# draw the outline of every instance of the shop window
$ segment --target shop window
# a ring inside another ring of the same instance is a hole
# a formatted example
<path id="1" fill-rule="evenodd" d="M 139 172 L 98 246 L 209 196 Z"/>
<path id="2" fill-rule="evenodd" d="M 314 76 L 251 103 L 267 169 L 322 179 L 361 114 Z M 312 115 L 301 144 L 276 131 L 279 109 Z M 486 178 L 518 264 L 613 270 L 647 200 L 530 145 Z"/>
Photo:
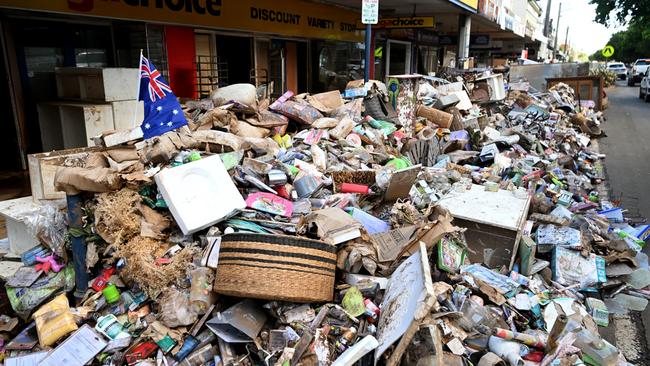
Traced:
<path id="1" fill-rule="evenodd" d="M 62 48 L 54 47 L 24 47 L 26 66 L 29 78 L 36 73 L 41 73 L 45 72 L 50 73 L 57 67 L 63 66 L 63 61 L 64 57 Z"/>
<path id="2" fill-rule="evenodd" d="M 344 90 L 347 83 L 352 80 L 364 79 L 364 45 L 360 43 L 326 41 L 319 43 L 318 62 L 319 67 L 317 88 L 322 91 L 333 90 Z"/>
<path id="3" fill-rule="evenodd" d="M 106 50 L 104 49 L 81 48 L 75 49 L 75 58 L 77 67 L 107 67 L 108 65 Z"/>

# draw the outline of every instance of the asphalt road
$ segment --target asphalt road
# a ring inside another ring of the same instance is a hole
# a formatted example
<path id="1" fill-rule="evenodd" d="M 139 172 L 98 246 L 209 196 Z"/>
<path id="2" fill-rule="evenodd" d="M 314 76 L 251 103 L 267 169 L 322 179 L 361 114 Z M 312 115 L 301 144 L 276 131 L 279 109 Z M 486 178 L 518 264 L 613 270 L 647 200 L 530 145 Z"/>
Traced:
<path id="1" fill-rule="evenodd" d="M 620 200 L 622 207 L 628 210 L 627 216 L 640 220 L 650 217 L 650 104 L 638 98 L 639 86 L 627 87 L 624 81 L 619 81 L 616 87 L 608 88 L 609 106 L 606 112 L 607 121 L 603 127 L 608 137 L 598 139 L 600 152 L 606 154 L 605 167 L 611 198 L 615 200 Z M 650 365 L 648 351 L 650 347 L 650 307 L 644 312 L 614 317 L 611 329 L 607 329 L 605 337 L 618 346 L 630 362 L 637 365 Z M 648 254 L 650 250 L 649 246 L 643 250 Z"/>

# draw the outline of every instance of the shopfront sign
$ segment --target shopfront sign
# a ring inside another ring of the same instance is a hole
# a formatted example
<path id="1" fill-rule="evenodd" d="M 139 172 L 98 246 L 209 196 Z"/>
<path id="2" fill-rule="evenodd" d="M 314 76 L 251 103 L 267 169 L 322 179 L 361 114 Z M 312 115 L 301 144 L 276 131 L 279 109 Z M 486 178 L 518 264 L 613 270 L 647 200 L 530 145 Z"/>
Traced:
<path id="1" fill-rule="evenodd" d="M 185 25 L 197 28 L 214 28 L 254 32 L 260 32 L 288 36 L 353 41 L 363 41 L 363 33 L 357 30 L 356 23 L 359 18 L 359 13 L 321 4 L 297 0 L 276 1 L 272 0 L 2 0 L 0 7 L 121 19 L 135 20 L 158 23 Z"/>
<path id="2" fill-rule="evenodd" d="M 435 17 L 396 17 L 394 18 L 381 18 L 376 25 L 373 25 L 373 29 L 400 29 L 411 28 L 435 28 Z M 362 23 L 358 21 L 357 26 L 358 29 L 362 29 L 366 26 Z"/>
<path id="3" fill-rule="evenodd" d="M 476 13 L 478 10 L 478 0 L 449 0 L 450 2 L 467 10 Z"/>

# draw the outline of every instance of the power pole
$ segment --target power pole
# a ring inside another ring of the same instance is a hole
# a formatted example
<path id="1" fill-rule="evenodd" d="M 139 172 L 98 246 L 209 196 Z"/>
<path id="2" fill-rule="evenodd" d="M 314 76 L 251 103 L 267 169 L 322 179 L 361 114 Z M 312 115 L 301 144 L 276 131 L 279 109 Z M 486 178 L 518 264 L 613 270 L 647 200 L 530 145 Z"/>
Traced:
<path id="1" fill-rule="evenodd" d="M 544 36 L 548 37 L 550 32 L 549 26 L 550 20 L 550 16 L 552 0 L 547 0 L 547 6 L 546 10 L 544 23 L 543 34 Z"/>
<path id="2" fill-rule="evenodd" d="M 554 42 L 553 53 L 553 60 L 556 60 L 557 46 L 559 35 L 559 26 L 560 22 L 561 10 L 562 3 L 560 1 L 558 12 L 557 20 L 556 25 L 556 29 Z"/>
<path id="3" fill-rule="evenodd" d="M 568 41 L 569 28 L 567 25 L 565 40 L 565 48 L 566 60 L 564 61 L 568 61 L 569 59 L 569 53 L 568 48 L 569 50 Z"/>

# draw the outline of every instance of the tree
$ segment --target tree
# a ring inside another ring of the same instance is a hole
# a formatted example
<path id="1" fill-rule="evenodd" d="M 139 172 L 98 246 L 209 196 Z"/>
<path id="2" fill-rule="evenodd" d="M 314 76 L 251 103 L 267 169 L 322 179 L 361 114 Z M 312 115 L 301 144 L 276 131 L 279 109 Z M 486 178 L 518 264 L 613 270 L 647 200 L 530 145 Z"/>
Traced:
<path id="1" fill-rule="evenodd" d="M 645 58 L 650 56 L 650 29 L 641 23 L 634 21 L 629 26 L 627 30 L 621 31 L 613 34 L 608 43 L 614 47 L 615 49 L 614 59 L 625 62 L 632 62 L 639 58 Z M 592 60 L 603 61 L 607 60 L 602 55 L 600 50 L 599 50 L 589 57 Z"/>
<path id="2" fill-rule="evenodd" d="M 650 24 L 650 0 L 590 0 L 590 4 L 596 4 L 596 21 L 605 25 L 611 25 L 612 20 L 622 24 L 631 23 L 635 22 L 639 24 Z M 611 14 L 613 14 L 613 20 Z"/>

